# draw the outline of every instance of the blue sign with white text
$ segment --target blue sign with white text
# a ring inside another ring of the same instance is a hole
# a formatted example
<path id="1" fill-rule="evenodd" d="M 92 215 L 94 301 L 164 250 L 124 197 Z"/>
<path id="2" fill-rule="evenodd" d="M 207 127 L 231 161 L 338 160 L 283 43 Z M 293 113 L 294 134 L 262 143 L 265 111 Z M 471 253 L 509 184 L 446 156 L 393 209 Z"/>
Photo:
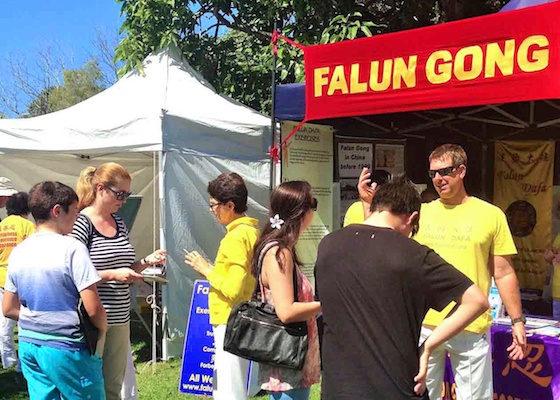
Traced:
<path id="1" fill-rule="evenodd" d="M 213 331 L 209 321 L 208 295 L 210 288 L 208 281 L 197 280 L 194 284 L 183 355 L 182 366 L 179 385 L 179 391 L 185 393 L 211 396 L 215 353 Z"/>

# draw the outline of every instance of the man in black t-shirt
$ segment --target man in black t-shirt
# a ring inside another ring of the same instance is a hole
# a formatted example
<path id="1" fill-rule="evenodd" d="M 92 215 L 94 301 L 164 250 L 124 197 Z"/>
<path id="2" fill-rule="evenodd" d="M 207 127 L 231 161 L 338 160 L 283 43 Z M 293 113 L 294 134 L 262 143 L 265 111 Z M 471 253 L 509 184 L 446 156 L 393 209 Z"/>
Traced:
<path id="1" fill-rule="evenodd" d="M 320 244 L 315 273 L 317 294 L 322 304 L 324 322 L 322 400 L 428 399 L 425 383 L 428 357 L 434 348 L 460 331 L 488 308 L 488 300 L 473 282 L 431 250 L 409 238 L 417 229 L 421 199 L 414 185 L 404 176 L 397 176 L 378 189 L 371 205 L 372 215 L 362 224 L 350 225 L 325 237 Z M 455 310 L 432 334 L 425 342 L 423 352 L 418 346 L 422 321 L 429 308 L 442 310 L 452 299 L 459 303 Z"/>

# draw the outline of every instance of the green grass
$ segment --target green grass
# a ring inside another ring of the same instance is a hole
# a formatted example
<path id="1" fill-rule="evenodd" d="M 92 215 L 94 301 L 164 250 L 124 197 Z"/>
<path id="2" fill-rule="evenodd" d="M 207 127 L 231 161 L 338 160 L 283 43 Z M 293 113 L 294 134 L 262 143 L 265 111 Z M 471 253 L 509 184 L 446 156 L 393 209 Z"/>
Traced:
<path id="1" fill-rule="evenodd" d="M 181 364 L 180 360 L 174 360 L 167 362 L 161 362 L 157 364 L 155 376 L 152 374 L 151 365 L 147 366 L 141 373 L 140 370 L 145 362 L 136 366 L 139 373 L 137 377 L 139 393 L 139 399 L 144 400 L 158 400 L 162 399 L 169 400 L 175 399 L 186 400 L 211 400 L 211 397 L 190 395 L 184 394 L 178 392 L 179 376 L 181 369 Z M 320 386 L 316 385 L 312 388 L 310 400 L 320 400 Z M 268 400 L 268 395 L 253 397 L 253 399 L 257 399 Z"/>
<path id="2" fill-rule="evenodd" d="M 133 320 L 131 324 L 132 336 L 132 345 L 137 373 L 137 381 L 140 400 L 211 400 L 211 397 L 188 395 L 179 393 L 178 388 L 181 369 L 181 361 L 157 362 L 155 375 L 152 371 L 152 365 L 148 363 L 151 358 L 150 339 L 149 335 L 141 324 Z M 15 372 L 15 368 L 4 370 L 0 368 L 0 400 L 29 400 L 25 379 L 21 373 Z M 320 385 L 315 385 L 311 392 L 310 400 L 320 400 Z M 253 397 L 262 400 L 269 399 L 267 395 Z M 150 324 L 150 318 L 146 315 L 146 321 Z"/>

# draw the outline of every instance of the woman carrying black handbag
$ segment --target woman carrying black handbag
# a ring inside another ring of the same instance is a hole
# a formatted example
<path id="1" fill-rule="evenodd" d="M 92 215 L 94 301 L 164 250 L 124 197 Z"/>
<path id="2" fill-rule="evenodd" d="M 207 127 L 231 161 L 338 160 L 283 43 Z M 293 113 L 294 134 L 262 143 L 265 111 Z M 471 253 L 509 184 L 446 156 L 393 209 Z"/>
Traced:
<path id="1" fill-rule="evenodd" d="M 317 207 L 317 200 L 313 197 L 310 185 L 302 181 L 291 181 L 280 184 L 272 193 L 270 203 L 270 223 L 265 225 L 255 246 L 252 264 L 253 275 L 258 276 L 259 256 L 264 247 L 270 247 L 263 258 L 260 282 L 264 301 L 274 306 L 279 319 L 284 323 L 306 321 L 308 330 L 308 349 L 302 369 L 285 368 L 264 364 L 259 364 L 259 383 L 261 388 L 270 392 L 270 400 L 308 400 L 311 386 L 320 380 L 319 346 L 315 316 L 321 312 L 320 302 L 314 300 L 311 284 L 299 268 L 295 247 L 300 234 L 310 226 Z M 297 300 L 294 296 L 294 270 L 296 274 Z M 270 242 L 276 242 L 276 245 L 270 246 Z"/>

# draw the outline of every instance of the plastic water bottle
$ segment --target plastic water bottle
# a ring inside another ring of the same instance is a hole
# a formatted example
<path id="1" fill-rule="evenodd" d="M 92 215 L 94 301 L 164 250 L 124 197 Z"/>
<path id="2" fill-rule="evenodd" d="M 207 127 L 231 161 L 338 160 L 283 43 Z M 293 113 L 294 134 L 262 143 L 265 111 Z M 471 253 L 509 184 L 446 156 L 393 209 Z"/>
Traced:
<path id="1" fill-rule="evenodd" d="M 490 289 L 488 300 L 490 305 L 490 308 L 492 319 L 500 318 L 505 316 L 505 309 L 497 287 L 495 284 L 494 279 L 492 279 L 492 283 Z"/>

